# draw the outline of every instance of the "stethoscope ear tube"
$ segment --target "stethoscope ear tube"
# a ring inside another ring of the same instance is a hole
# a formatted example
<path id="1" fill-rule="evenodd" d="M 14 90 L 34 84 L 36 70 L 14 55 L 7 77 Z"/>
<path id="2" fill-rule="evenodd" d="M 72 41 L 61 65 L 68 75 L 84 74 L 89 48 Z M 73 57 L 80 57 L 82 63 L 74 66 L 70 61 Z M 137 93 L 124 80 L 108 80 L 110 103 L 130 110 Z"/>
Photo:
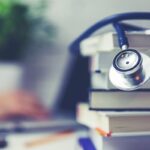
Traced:
<path id="1" fill-rule="evenodd" d="M 118 22 L 129 20 L 150 20 L 150 12 L 129 12 L 127 13 L 123 13 L 114 15 L 107 17 L 100 21 L 90 27 L 77 38 L 73 41 L 69 47 L 69 48 L 71 52 L 72 53 L 76 55 L 81 55 L 80 50 L 80 43 L 85 39 L 91 36 L 93 33 L 102 28 L 105 26 Z M 124 29 L 127 30 L 133 31 L 134 30 L 143 30 L 145 29 L 137 26 L 126 24 L 121 23 L 124 25 Z"/>

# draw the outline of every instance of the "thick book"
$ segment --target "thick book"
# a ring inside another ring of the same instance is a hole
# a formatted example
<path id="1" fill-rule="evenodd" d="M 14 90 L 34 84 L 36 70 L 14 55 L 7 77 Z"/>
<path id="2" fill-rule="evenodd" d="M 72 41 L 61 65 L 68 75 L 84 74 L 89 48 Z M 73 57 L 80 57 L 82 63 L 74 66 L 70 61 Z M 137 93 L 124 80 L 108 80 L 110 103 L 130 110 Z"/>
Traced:
<path id="1" fill-rule="evenodd" d="M 131 110 L 129 111 L 135 110 L 133 111 L 139 110 L 143 111 L 147 110 L 150 111 L 150 91 L 148 90 L 130 91 L 129 92 L 117 90 L 91 90 L 90 92 L 89 103 L 90 109 L 97 110 L 105 111 L 110 110 L 108 111 L 125 110 Z"/>
<path id="2" fill-rule="evenodd" d="M 146 134 L 150 135 L 150 112 L 148 111 L 139 112 L 133 111 L 129 111 L 115 112 L 117 111 L 111 112 L 107 112 L 95 111 L 89 110 L 88 104 L 84 103 L 80 103 L 77 107 L 77 122 L 88 127 L 96 130 L 103 136 L 109 137 L 113 136 L 138 135 L 146 135 Z"/>
<path id="3" fill-rule="evenodd" d="M 89 134 L 91 139 L 95 146 L 97 150 L 149 150 L 150 148 L 150 135 L 146 135 L 130 136 L 122 136 L 108 137 L 104 137 L 100 136 L 98 132 L 94 130 L 91 130 Z"/>

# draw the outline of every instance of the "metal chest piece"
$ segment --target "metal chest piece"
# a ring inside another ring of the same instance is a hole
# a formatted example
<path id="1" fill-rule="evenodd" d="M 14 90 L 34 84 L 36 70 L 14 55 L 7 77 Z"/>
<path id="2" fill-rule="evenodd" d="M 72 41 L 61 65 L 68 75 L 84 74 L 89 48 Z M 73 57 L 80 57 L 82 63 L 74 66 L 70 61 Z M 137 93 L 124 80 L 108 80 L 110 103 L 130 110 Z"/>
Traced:
<path id="1" fill-rule="evenodd" d="M 137 89 L 145 83 L 149 79 L 150 75 L 150 60 L 149 56 L 148 56 L 133 49 L 128 49 L 120 52 L 115 56 L 114 60 L 109 72 L 109 78 L 113 85 L 122 90 L 129 91 Z"/>

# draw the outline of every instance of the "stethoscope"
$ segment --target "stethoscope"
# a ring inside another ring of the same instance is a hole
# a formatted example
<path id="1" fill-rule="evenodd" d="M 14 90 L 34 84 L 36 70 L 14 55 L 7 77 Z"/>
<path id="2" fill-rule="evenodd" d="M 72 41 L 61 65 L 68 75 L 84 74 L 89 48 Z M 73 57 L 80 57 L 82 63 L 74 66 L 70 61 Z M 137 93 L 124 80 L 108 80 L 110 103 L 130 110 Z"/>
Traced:
<path id="1" fill-rule="evenodd" d="M 141 27 L 134 25 L 133 25 L 121 22 L 127 20 L 150 20 L 150 13 L 148 12 L 131 12 L 129 13 L 125 13 L 119 14 L 104 18 L 104 19 L 98 22 L 92 26 L 84 32 L 71 44 L 70 49 L 71 51 L 77 55 L 82 55 L 82 53 L 80 49 L 80 43 L 84 40 L 88 38 L 95 32 L 99 29 L 100 29 L 110 24 L 112 24 L 118 36 L 118 43 L 120 47 L 121 51 L 114 57 L 109 73 L 109 78 L 112 84 L 116 87 L 122 90 L 129 91 L 134 90 L 139 88 L 150 79 L 150 71 L 149 67 L 150 63 L 150 59 L 149 56 L 134 49 L 130 49 L 128 39 L 126 35 L 125 31 L 143 31 L 148 29 Z"/>

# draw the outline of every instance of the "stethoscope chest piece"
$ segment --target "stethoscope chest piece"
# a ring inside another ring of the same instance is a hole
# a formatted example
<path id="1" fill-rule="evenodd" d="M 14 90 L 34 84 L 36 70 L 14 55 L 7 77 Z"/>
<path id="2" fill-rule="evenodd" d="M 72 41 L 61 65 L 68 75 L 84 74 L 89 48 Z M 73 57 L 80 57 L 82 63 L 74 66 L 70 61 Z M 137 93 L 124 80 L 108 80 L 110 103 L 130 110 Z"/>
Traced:
<path id="1" fill-rule="evenodd" d="M 109 72 L 109 78 L 113 85 L 119 88 L 119 89 L 128 91 L 137 89 L 141 86 L 147 81 L 148 81 L 150 74 L 150 57 L 133 49 L 128 49 L 126 50 L 120 51 L 115 57 L 112 65 Z"/>

